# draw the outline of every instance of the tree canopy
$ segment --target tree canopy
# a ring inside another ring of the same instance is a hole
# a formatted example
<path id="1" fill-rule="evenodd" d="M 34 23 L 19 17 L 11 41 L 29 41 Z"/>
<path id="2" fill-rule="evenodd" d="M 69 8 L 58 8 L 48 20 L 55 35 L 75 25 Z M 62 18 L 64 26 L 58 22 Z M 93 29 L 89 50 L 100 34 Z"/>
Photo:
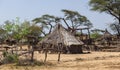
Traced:
<path id="1" fill-rule="evenodd" d="M 32 23 L 31 23 L 28 21 L 26 21 L 20 22 L 19 19 L 16 19 L 12 21 L 7 20 L 6 22 L 5 20 L 5 24 L 0 27 L 0 34 L 1 38 L 7 39 L 8 38 L 12 38 L 18 40 L 18 41 L 24 38 L 28 35 L 33 35 L 39 37 L 41 34 L 40 30 L 41 32 L 41 27 Z"/>
<path id="2" fill-rule="evenodd" d="M 97 11 L 100 12 L 104 12 L 113 16 L 117 19 L 119 20 L 120 18 L 120 0 L 90 0 L 89 5 L 91 6 L 91 10 Z"/>
<path id="3" fill-rule="evenodd" d="M 60 20 L 55 20 L 58 18 L 52 15 L 46 14 L 44 15 L 41 16 L 41 17 L 33 19 L 32 21 L 36 24 L 38 24 L 42 27 L 42 31 L 41 31 L 46 37 L 47 33 L 45 33 L 44 29 L 47 29 L 48 30 L 48 34 L 50 34 L 53 28 L 57 21 L 58 21 Z"/>
<path id="4" fill-rule="evenodd" d="M 64 14 L 64 18 L 65 20 L 71 22 L 68 24 L 67 22 L 66 24 L 69 29 L 73 29 L 73 32 L 75 29 L 79 29 L 77 28 L 81 26 L 86 26 L 90 28 L 91 26 L 92 28 L 92 23 L 87 19 L 88 18 L 82 15 L 78 12 L 77 11 L 67 10 L 63 9 L 62 11 Z"/>
<path id="5" fill-rule="evenodd" d="M 33 22 L 40 25 L 41 27 L 42 25 L 42 29 L 43 28 L 41 32 L 46 36 L 46 35 L 51 33 L 51 30 L 55 27 L 53 26 L 57 23 L 61 23 L 60 22 L 64 21 L 66 25 L 68 30 L 72 32 L 71 33 L 77 32 L 75 31 L 80 29 L 77 29 L 81 26 L 87 26 L 88 28 L 92 27 L 92 23 L 87 19 L 88 18 L 82 15 L 78 13 L 80 12 L 69 10 L 67 10 L 63 9 L 62 11 L 64 15 L 64 17 L 59 17 L 47 14 L 43 15 L 40 17 L 36 18 L 32 20 Z M 46 32 L 43 30 L 47 29 L 48 31 L 48 33 L 44 33 Z"/>
<path id="6" fill-rule="evenodd" d="M 111 15 L 116 19 L 117 23 L 111 25 L 116 25 L 111 27 L 113 28 L 112 29 L 115 27 L 117 31 L 120 36 L 120 29 L 118 28 L 120 28 L 120 0 L 90 0 L 89 3 L 90 7 L 91 5 L 91 10 L 100 12 L 104 12 L 110 15 Z M 115 26 L 119 26 L 119 27 L 117 27 Z M 115 29 L 114 28 L 114 30 L 115 30 Z"/>

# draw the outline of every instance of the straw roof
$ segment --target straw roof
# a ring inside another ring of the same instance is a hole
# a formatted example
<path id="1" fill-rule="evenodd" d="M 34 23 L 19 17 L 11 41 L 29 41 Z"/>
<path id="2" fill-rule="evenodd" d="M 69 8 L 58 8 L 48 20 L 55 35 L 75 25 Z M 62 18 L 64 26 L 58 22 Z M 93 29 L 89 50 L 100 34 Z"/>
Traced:
<path id="1" fill-rule="evenodd" d="M 56 45 L 59 43 L 61 43 L 65 45 L 65 46 L 76 45 L 83 45 L 83 42 L 82 41 L 78 41 L 72 34 L 65 29 L 62 25 L 58 24 L 57 24 L 54 29 L 51 33 L 52 34 L 50 34 L 43 39 L 40 43 L 48 43 Z"/>
<path id="2" fill-rule="evenodd" d="M 106 28 L 104 35 L 102 36 L 105 38 L 111 37 L 112 36 L 111 32 L 110 34 Z"/>
<path id="3" fill-rule="evenodd" d="M 101 40 L 105 41 L 107 38 L 111 38 L 112 36 L 112 34 L 107 31 L 109 30 L 105 29 L 105 31 L 103 35 L 104 36 L 102 36 L 96 40 Z"/>

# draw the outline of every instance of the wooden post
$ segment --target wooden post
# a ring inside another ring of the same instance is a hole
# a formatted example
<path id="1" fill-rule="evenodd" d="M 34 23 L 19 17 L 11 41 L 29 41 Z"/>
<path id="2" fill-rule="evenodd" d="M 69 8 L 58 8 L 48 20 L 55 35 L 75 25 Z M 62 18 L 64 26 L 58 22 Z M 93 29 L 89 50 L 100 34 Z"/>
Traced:
<path id="1" fill-rule="evenodd" d="M 34 51 L 32 51 L 31 54 L 31 59 L 32 63 L 34 60 L 33 56 L 34 58 Z"/>
<path id="2" fill-rule="evenodd" d="M 45 57 L 44 62 L 46 62 L 47 56 L 47 49 L 45 49 Z"/>
<path id="3" fill-rule="evenodd" d="M 61 51 L 59 51 L 58 54 L 58 63 L 60 61 L 60 57 Z"/>
<path id="4" fill-rule="evenodd" d="M 47 43 L 45 46 L 45 57 L 44 62 L 46 62 L 47 57 L 48 47 L 47 49 L 48 45 Z"/>
<path id="5" fill-rule="evenodd" d="M 34 45 L 32 45 L 31 57 L 31 60 L 33 63 L 34 59 Z"/>
<path id="6" fill-rule="evenodd" d="M 60 60 L 60 56 L 62 49 L 62 43 L 59 43 L 58 46 L 58 63 Z"/>

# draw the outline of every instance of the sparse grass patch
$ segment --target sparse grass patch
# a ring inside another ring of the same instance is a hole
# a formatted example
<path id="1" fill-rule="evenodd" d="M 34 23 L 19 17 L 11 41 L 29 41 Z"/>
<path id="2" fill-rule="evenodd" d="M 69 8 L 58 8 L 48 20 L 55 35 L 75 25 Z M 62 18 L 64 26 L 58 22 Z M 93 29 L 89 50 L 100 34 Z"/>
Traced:
<path id="1" fill-rule="evenodd" d="M 36 60 L 32 61 L 27 59 L 21 59 L 21 61 L 20 59 L 16 65 L 17 66 L 47 66 L 45 65 L 49 66 L 53 66 L 54 64 L 49 62 L 45 62 Z"/>
<path id="2" fill-rule="evenodd" d="M 75 61 L 84 61 L 86 59 L 80 58 L 76 58 Z"/>
<path id="3" fill-rule="evenodd" d="M 98 60 L 100 59 L 100 57 L 96 57 L 93 59 Z"/>

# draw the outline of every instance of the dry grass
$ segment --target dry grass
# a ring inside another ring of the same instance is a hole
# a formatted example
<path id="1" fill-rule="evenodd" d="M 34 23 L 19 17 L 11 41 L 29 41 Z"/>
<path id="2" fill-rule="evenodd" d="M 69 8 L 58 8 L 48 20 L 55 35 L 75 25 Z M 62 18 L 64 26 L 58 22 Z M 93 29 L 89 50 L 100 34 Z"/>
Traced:
<path id="1" fill-rule="evenodd" d="M 15 64 L 8 64 L 2 65 L 0 66 L 0 70 L 120 70 L 120 52 L 91 52 L 93 53 L 85 54 L 62 54 L 61 56 L 61 60 L 58 64 L 57 59 L 58 55 L 56 54 L 48 54 L 47 63 L 49 64 L 38 65 L 22 66 L 18 66 Z M 43 62 L 44 58 L 44 54 L 40 54 L 37 52 L 35 52 L 36 56 L 35 54 L 35 59 L 41 62 Z"/>

